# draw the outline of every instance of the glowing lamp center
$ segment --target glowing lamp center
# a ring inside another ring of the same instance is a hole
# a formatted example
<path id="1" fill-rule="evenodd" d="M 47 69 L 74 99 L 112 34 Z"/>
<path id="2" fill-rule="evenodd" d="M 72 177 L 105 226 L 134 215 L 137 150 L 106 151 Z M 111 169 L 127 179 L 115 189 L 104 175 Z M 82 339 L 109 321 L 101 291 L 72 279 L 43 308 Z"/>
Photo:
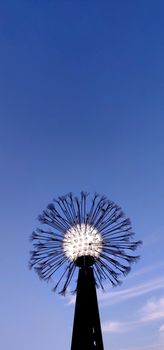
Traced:
<path id="1" fill-rule="evenodd" d="M 63 243 L 63 248 L 65 256 L 70 260 L 73 261 L 82 256 L 90 256 L 94 258 L 97 258 L 100 254 L 102 250 L 102 237 L 98 230 L 92 226 L 87 224 L 79 224 L 77 225 L 72 227 L 68 230 L 66 232 L 64 236 Z"/>

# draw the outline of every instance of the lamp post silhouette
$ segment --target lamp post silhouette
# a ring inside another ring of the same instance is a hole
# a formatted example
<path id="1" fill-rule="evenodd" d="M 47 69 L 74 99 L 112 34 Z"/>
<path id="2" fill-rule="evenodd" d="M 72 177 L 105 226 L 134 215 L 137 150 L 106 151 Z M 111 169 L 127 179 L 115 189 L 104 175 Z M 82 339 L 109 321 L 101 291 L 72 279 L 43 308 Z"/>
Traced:
<path id="1" fill-rule="evenodd" d="M 30 268 L 34 267 L 40 278 L 47 281 L 57 274 L 61 270 L 60 274 L 53 289 L 55 291 L 62 285 L 59 293 L 64 295 L 66 292 L 76 270 L 78 269 L 78 279 L 76 289 L 76 300 L 73 329 L 72 338 L 71 350 L 103 350 L 103 344 L 98 306 L 96 291 L 96 287 L 100 287 L 104 289 L 103 283 L 106 279 L 114 286 L 120 284 L 120 278 L 122 275 L 126 276 L 130 271 L 132 263 L 138 260 L 139 256 L 132 254 L 142 242 L 140 241 L 133 241 L 133 234 L 130 220 L 126 218 L 121 208 L 113 202 L 102 196 L 95 194 L 92 199 L 89 199 L 89 194 L 85 192 L 81 192 L 80 197 L 73 196 L 71 193 L 53 200 L 38 218 L 41 226 L 32 233 L 33 249 L 31 253 L 30 264 Z"/>

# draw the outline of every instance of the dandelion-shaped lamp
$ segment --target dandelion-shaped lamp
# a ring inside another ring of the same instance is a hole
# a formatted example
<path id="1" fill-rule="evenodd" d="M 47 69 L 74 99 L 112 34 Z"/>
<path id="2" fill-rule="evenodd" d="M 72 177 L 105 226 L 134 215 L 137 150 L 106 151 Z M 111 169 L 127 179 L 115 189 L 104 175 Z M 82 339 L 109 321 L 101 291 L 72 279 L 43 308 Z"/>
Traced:
<path id="1" fill-rule="evenodd" d="M 95 194 L 93 199 L 89 200 L 87 193 L 81 192 L 80 198 L 74 197 L 72 193 L 54 200 L 39 217 L 42 227 L 37 229 L 32 235 L 33 245 L 34 249 L 31 253 L 30 267 L 34 267 L 41 279 L 48 280 L 54 275 L 59 275 L 58 271 L 62 271 L 53 290 L 55 290 L 64 282 L 60 291 L 61 294 L 65 294 L 76 270 L 79 270 L 76 290 L 76 300 L 72 339 L 71 350 L 103 350 L 103 344 L 100 321 L 96 291 L 96 287 L 100 287 L 104 290 L 103 283 L 106 279 L 114 286 L 120 283 L 120 277 L 127 274 L 130 270 L 130 265 L 140 257 L 132 255 L 141 241 L 132 241 L 133 235 L 130 220 L 126 218 L 120 207 L 105 197 Z"/>

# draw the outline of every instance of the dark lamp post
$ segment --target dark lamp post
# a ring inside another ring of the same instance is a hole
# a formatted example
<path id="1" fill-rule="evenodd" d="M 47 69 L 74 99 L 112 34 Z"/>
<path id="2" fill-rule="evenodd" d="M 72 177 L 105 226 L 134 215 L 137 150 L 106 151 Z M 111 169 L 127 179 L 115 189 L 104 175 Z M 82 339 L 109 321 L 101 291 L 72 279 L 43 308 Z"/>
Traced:
<path id="1" fill-rule="evenodd" d="M 103 283 L 106 279 L 114 286 L 120 284 L 120 277 L 129 273 L 131 263 L 137 261 L 139 256 L 132 254 L 137 248 L 141 241 L 133 241 L 133 234 L 130 220 L 126 218 L 120 207 L 105 197 L 95 194 L 93 199 L 89 200 L 87 193 L 81 192 L 80 198 L 72 196 L 72 193 L 54 200 L 38 218 L 42 226 L 32 233 L 33 251 L 31 252 L 30 267 L 34 267 L 41 279 L 48 280 L 55 275 L 58 270 L 61 270 L 61 274 L 55 285 L 54 289 L 55 291 L 64 280 L 60 293 L 65 294 L 71 281 L 76 269 L 79 269 L 76 293 L 76 301 L 71 350 L 103 350 L 103 344 L 96 291 L 96 287 L 100 287 L 104 290 Z"/>

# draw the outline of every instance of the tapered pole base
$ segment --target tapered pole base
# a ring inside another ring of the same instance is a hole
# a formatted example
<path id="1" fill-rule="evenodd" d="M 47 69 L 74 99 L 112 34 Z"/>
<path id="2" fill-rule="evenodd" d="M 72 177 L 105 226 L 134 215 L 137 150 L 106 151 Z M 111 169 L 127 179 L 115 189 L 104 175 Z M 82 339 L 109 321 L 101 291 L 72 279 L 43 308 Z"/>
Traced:
<path id="1" fill-rule="evenodd" d="M 75 310 L 73 330 L 72 339 L 71 350 L 104 350 L 101 329 L 99 314 L 94 276 L 93 272 L 93 268 L 89 266 L 90 267 L 82 267 L 79 269 L 79 273 L 77 286 L 77 290 Z"/>

